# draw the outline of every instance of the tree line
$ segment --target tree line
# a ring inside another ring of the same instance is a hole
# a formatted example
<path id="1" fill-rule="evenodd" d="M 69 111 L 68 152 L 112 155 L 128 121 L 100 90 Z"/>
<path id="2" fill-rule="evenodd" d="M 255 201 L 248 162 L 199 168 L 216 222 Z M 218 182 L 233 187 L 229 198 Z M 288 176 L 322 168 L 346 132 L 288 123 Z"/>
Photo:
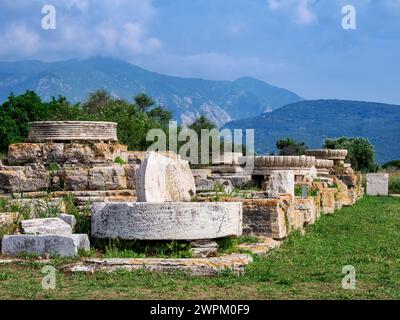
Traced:
<path id="1" fill-rule="evenodd" d="M 153 143 L 146 140 L 147 132 L 154 128 L 160 128 L 167 133 L 169 121 L 173 118 L 171 112 L 159 105 L 150 97 L 143 93 L 136 96 L 130 101 L 111 96 L 106 90 L 99 90 L 90 94 L 87 100 L 82 103 L 71 104 L 65 97 L 52 98 L 49 102 L 44 101 L 33 91 L 27 91 L 23 94 L 16 96 L 11 94 L 5 102 L 0 105 L 0 153 L 6 154 L 10 144 L 23 142 L 28 134 L 28 122 L 35 121 L 108 121 L 119 123 L 117 134 L 120 142 L 127 145 L 130 150 L 145 150 Z M 346 161 L 350 163 L 355 170 L 369 172 L 378 170 L 378 166 L 375 160 L 374 146 L 365 138 L 342 137 L 337 139 L 326 139 L 324 148 L 338 149 L 343 148 L 349 151 Z M 276 146 L 280 155 L 302 155 L 308 147 L 304 142 L 299 142 L 290 138 L 278 140 Z M 199 135 L 202 129 L 213 129 L 217 127 L 208 118 L 201 114 L 189 127 L 195 130 Z"/>

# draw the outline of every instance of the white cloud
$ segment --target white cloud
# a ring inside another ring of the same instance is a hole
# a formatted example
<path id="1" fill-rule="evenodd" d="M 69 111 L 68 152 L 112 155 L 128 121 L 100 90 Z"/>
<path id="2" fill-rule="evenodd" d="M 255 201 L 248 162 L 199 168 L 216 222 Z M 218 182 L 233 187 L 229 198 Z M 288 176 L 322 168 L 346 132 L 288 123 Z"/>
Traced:
<path id="1" fill-rule="evenodd" d="M 14 54 L 16 54 L 20 56 L 33 54 L 38 51 L 39 47 L 40 39 L 40 35 L 32 31 L 24 24 L 19 22 L 13 22 L 6 26 L 0 36 L 0 43 L 2 44 L 0 47 L 0 55 L 8 56 Z"/>
<path id="2" fill-rule="evenodd" d="M 150 33 L 150 27 L 157 13 L 150 0 L 60 0 L 54 4 L 57 14 L 57 30 L 41 30 L 41 9 L 43 5 L 47 4 L 48 0 L 33 0 L 23 6 L 21 0 L 14 0 L 14 7 L 11 0 L 4 0 L 0 4 L 0 11 L 5 10 L 6 12 L 12 10 L 13 14 L 8 17 L 5 23 L 0 22 L 0 36 L 2 47 L 0 51 L 0 59 L 27 58 L 52 59 L 63 59 L 67 56 L 74 57 L 96 55 L 115 55 L 121 58 L 130 59 L 134 55 L 144 55 L 153 53 L 163 46 L 161 41 L 155 36 Z M 25 22 L 22 26 L 16 23 L 22 17 Z"/>
<path id="3" fill-rule="evenodd" d="M 289 70 L 293 70 L 293 66 L 289 66 L 282 62 L 274 63 L 270 62 L 265 59 L 255 56 L 242 56 L 232 55 L 216 52 L 208 52 L 184 56 L 170 55 L 165 55 L 152 59 L 150 65 L 143 64 L 140 60 L 132 60 L 131 63 L 139 64 L 150 70 L 157 70 L 158 72 L 185 77 L 196 77 L 219 80 L 224 79 L 229 80 L 248 75 L 259 77 L 263 77 L 266 75 L 273 75 L 280 74 Z"/>
<path id="4" fill-rule="evenodd" d="M 310 7 L 314 0 L 267 0 L 267 3 L 270 10 L 275 11 L 281 11 L 290 15 L 295 23 L 301 25 L 311 25 L 317 22 L 317 17 L 312 11 Z"/>

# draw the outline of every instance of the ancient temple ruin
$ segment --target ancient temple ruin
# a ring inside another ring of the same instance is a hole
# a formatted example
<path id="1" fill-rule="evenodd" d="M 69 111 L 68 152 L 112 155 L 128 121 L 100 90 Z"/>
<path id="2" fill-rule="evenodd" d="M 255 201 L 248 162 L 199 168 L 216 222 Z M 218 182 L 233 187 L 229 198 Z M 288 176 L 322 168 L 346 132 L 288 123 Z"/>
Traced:
<path id="1" fill-rule="evenodd" d="M 306 226 L 315 223 L 322 214 L 333 214 L 336 209 L 354 204 L 363 194 L 360 175 L 354 173 L 350 165 L 344 162 L 348 150 L 309 150 L 303 156 L 244 156 L 239 153 L 213 155 L 213 164 L 195 170 L 178 155 L 168 151 L 160 152 L 127 151 L 127 146 L 118 143 L 116 123 L 102 122 L 67 122 L 34 122 L 29 124 L 29 133 L 26 142 L 10 145 L 7 158 L 0 165 L 0 198 L 14 205 L 24 205 L 30 207 L 30 215 L 21 221 L 17 230 L 3 237 L 2 246 L 3 254 L 35 253 L 41 255 L 55 254 L 73 256 L 90 248 L 90 239 L 111 239 L 150 241 L 185 241 L 191 244 L 193 256 L 200 260 L 181 259 L 173 260 L 152 259 L 121 261 L 88 259 L 68 268 L 69 271 L 90 271 L 108 269 L 138 269 L 145 264 L 153 270 L 165 270 L 169 268 L 190 269 L 196 274 L 213 274 L 222 268 L 244 271 L 243 266 L 251 262 L 251 257 L 241 254 L 229 256 L 219 256 L 216 239 L 246 235 L 258 237 L 261 243 L 250 245 L 242 245 L 242 249 L 264 253 L 280 244 L 291 232 L 298 230 L 303 231 Z M 86 234 L 73 234 L 77 217 L 68 215 L 65 198 L 70 196 L 79 210 L 90 207 L 91 238 Z M 57 216 L 39 219 L 36 213 L 44 204 L 52 207 Z M 0 227 L 15 221 L 15 212 L 2 212 L 0 216 Z M 254 165 L 249 169 L 245 164 L 250 162 Z"/>

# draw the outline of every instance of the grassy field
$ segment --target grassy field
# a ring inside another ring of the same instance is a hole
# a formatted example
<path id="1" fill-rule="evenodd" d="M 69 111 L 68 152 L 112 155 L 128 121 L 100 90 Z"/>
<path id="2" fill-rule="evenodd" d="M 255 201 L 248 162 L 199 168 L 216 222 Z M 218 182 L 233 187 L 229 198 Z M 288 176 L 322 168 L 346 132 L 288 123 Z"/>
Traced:
<path id="1" fill-rule="evenodd" d="M 56 290 L 44 291 L 41 287 L 41 266 L 32 262 L 21 265 L 0 265 L 0 299 L 7 299 L 400 299 L 400 198 L 390 197 L 366 197 L 352 207 L 342 209 L 331 216 L 324 216 L 314 225 L 307 229 L 306 235 L 295 234 L 285 241 L 283 246 L 264 259 L 258 259 L 247 268 L 246 275 L 239 277 L 226 272 L 215 278 L 196 278 L 180 274 L 170 275 L 141 272 L 132 273 L 122 272 L 111 274 L 100 273 L 92 275 L 75 274 L 69 276 L 58 271 Z M 347 264 L 356 267 L 356 290 L 345 290 L 340 286 L 343 277 L 342 268 Z M 55 260 L 53 266 L 58 267 L 67 261 Z"/>

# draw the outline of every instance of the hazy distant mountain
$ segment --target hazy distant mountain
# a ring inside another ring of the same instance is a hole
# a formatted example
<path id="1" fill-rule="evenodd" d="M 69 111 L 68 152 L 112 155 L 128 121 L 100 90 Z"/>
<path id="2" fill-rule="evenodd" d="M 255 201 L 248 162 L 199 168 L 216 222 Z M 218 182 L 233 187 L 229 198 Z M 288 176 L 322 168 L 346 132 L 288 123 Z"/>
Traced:
<path id="1" fill-rule="evenodd" d="M 299 96 L 287 90 L 279 88 L 253 78 L 241 78 L 235 81 L 212 81 L 199 79 L 174 77 L 151 72 L 123 61 L 105 58 L 94 58 L 85 60 L 73 60 L 50 63 L 46 63 L 38 61 L 0 62 L 0 100 L 4 101 L 10 93 L 19 94 L 28 89 L 36 92 L 44 99 L 49 99 L 53 96 L 64 95 L 72 102 L 77 102 L 85 100 L 90 92 L 99 89 L 105 89 L 115 96 L 131 100 L 137 94 L 141 92 L 147 92 L 160 103 L 173 112 L 175 118 L 184 123 L 191 122 L 197 115 L 204 114 L 219 125 L 223 124 L 229 121 L 258 115 L 264 112 L 273 110 L 287 104 L 303 100 Z"/>
<path id="2" fill-rule="evenodd" d="M 276 150 L 275 145 L 276 141 L 282 138 L 289 137 L 305 142 L 310 147 L 321 147 L 325 139 L 343 136 L 356 137 L 366 137 L 374 144 L 378 162 L 385 162 L 395 159 L 400 159 L 400 106 L 368 102 L 333 100 L 318 100 L 314 101 L 304 101 L 288 105 L 269 113 L 265 113 L 259 116 L 247 119 L 230 122 L 224 125 L 229 128 L 255 128 L 255 140 L 256 150 L 261 153 L 270 153 Z"/>

